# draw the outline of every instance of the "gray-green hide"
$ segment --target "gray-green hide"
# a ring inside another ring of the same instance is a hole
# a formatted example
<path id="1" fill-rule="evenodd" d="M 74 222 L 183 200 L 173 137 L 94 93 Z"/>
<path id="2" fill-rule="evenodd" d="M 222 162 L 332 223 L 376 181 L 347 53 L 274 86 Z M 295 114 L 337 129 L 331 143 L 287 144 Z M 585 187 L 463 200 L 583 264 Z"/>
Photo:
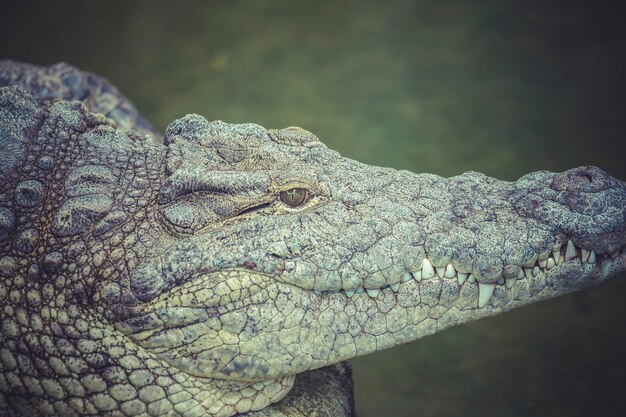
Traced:
<path id="1" fill-rule="evenodd" d="M 15 415 L 144 415 L 225 416 L 262 408 L 281 400 L 290 390 L 297 374 L 426 336 L 450 326 L 503 312 L 529 303 L 592 286 L 624 270 L 626 185 L 594 167 L 580 167 L 562 173 L 534 172 L 510 184 L 472 172 L 449 178 L 365 165 L 343 157 L 323 145 L 313 134 L 296 127 L 272 131 L 254 124 L 233 125 L 191 114 L 169 124 L 162 145 L 153 141 L 146 123 L 143 131 L 121 129 L 111 111 L 108 118 L 75 101 L 45 101 L 46 96 L 13 86 L 0 89 L 0 293 L 2 335 L 0 339 L 0 399 Z M 9 84 L 32 85 L 9 74 L 16 64 L 4 62 L 0 74 Z"/>

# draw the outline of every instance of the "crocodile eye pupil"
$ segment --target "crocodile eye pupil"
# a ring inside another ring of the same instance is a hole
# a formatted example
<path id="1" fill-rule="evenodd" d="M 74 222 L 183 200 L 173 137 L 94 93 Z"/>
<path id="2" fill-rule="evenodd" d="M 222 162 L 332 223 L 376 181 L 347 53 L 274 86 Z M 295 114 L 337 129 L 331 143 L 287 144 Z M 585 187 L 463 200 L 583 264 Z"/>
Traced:
<path id="1" fill-rule="evenodd" d="M 285 204 L 291 207 L 296 207 L 302 205 L 305 201 L 308 194 L 306 189 L 300 188 L 295 188 L 280 192 L 279 196 L 281 201 Z"/>

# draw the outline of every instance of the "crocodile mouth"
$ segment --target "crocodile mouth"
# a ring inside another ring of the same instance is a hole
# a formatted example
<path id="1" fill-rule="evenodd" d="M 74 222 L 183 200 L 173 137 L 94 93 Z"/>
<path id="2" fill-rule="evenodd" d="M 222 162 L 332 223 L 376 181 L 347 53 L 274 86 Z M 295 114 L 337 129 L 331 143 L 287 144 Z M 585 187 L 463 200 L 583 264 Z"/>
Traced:
<path id="1" fill-rule="evenodd" d="M 433 279 L 446 280 L 457 283 L 460 288 L 465 284 L 476 286 L 478 290 L 477 305 L 480 309 L 488 304 L 497 288 L 512 290 L 516 285 L 528 287 L 535 278 L 552 274 L 559 275 L 558 270 L 566 266 L 570 269 L 578 269 L 580 276 L 587 276 L 599 272 L 604 276 L 610 274 L 610 270 L 614 268 L 618 258 L 624 258 L 626 247 L 622 247 L 606 253 L 598 253 L 594 250 L 580 247 L 571 240 L 560 243 L 556 243 L 551 251 L 537 257 L 534 263 L 521 266 L 511 265 L 504 269 L 503 275 L 493 282 L 477 277 L 474 273 L 458 270 L 451 262 L 444 266 L 434 266 L 426 255 L 417 270 L 411 272 L 407 271 L 395 280 L 377 288 L 369 288 L 363 287 L 319 290 L 313 289 L 314 295 L 321 296 L 337 294 L 350 298 L 364 294 L 370 298 L 374 299 L 384 292 L 399 293 L 407 282 L 423 282 Z M 567 288 L 567 282 L 562 282 L 560 286 Z M 587 286 L 580 286 L 580 290 Z M 573 287 L 569 291 L 577 289 Z"/>
<path id="2" fill-rule="evenodd" d="M 290 373 L 324 365 L 305 358 L 316 349 L 312 341 L 328 332 L 313 320 L 322 306 L 334 306 L 348 312 L 354 306 L 358 310 L 396 306 L 418 313 L 429 307 L 434 315 L 449 311 L 461 314 L 466 310 L 478 310 L 467 314 L 474 319 L 507 310 L 532 302 L 588 287 L 624 269 L 626 262 L 625 247 L 602 253 L 580 247 L 570 240 L 552 246 L 550 251 L 535 258 L 526 265 L 504 268 L 501 278 L 489 280 L 455 267 L 452 262 L 442 266 L 434 265 L 427 255 L 423 258 L 419 267 L 404 273 L 379 288 L 346 288 L 318 290 L 297 285 L 290 280 L 282 262 L 278 262 L 272 271 L 262 269 L 248 261 L 243 266 L 208 266 L 203 262 L 188 264 L 184 281 L 144 303 L 132 316 L 116 321 L 115 326 L 140 346 L 155 354 L 170 365 L 191 375 L 231 380 L 254 381 L 284 373 L 286 357 L 293 361 L 287 368 Z M 301 342 L 311 350 L 299 355 L 283 352 L 280 341 L 289 340 L 294 331 L 304 338 Z M 327 353 L 337 360 L 369 352 L 370 348 L 366 344 L 354 352 L 334 351 Z M 441 319 L 436 326 L 441 329 L 458 322 L 453 314 Z M 266 343 L 275 346 L 281 354 L 268 354 Z M 299 333 L 303 323 L 311 327 L 310 331 Z M 170 268 L 161 263 L 155 268 L 167 272 Z M 418 337 L 417 333 L 408 336 L 407 341 Z M 424 335 L 435 330 L 424 328 Z M 387 347 L 396 343 L 392 337 Z M 272 369 L 282 370 L 274 375 Z M 371 317 L 372 324 L 378 319 Z"/>

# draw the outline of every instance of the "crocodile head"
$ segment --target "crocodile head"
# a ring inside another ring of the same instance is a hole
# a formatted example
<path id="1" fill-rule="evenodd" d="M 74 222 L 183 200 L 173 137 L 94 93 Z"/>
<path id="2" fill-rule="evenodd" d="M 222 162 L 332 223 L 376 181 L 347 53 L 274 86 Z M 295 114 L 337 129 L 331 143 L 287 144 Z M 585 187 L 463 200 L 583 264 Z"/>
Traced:
<path id="1" fill-rule="evenodd" d="M 233 125 L 189 115 L 171 124 L 166 133 L 165 176 L 154 204 L 156 224 L 166 231 L 139 266 L 113 285 L 102 285 L 99 291 L 102 300 L 109 300 L 105 313 L 114 326 L 142 347 L 188 375 L 242 381 L 259 381 L 297 373 L 427 336 L 448 326 L 504 312 L 525 304 L 595 285 L 624 270 L 626 262 L 626 185 L 594 167 L 580 167 L 562 173 L 536 172 L 509 183 L 472 172 L 450 178 L 370 166 L 343 157 L 323 145 L 313 134 L 298 128 L 268 130 L 253 124 Z"/>

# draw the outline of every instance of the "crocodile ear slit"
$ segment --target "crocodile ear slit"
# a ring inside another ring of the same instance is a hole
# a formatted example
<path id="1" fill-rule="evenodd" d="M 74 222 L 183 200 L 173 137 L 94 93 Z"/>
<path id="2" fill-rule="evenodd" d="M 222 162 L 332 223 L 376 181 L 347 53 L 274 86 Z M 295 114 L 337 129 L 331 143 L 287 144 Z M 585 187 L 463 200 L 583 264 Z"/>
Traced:
<path id="1" fill-rule="evenodd" d="M 196 114 L 190 114 L 171 122 L 166 129 L 163 143 L 167 146 L 174 143 L 179 143 L 182 141 L 190 143 L 202 143 L 202 138 L 207 130 L 209 129 L 209 123 L 206 118 Z"/>
<path id="2" fill-rule="evenodd" d="M 162 205 L 170 203 L 182 196 L 195 193 L 232 196 L 242 195 L 248 198 L 261 198 L 267 195 L 270 183 L 269 176 L 263 173 L 228 171 L 215 171 L 201 167 L 191 167 L 178 170 L 165 180 L 159 191 L 158 204 Z"/>

